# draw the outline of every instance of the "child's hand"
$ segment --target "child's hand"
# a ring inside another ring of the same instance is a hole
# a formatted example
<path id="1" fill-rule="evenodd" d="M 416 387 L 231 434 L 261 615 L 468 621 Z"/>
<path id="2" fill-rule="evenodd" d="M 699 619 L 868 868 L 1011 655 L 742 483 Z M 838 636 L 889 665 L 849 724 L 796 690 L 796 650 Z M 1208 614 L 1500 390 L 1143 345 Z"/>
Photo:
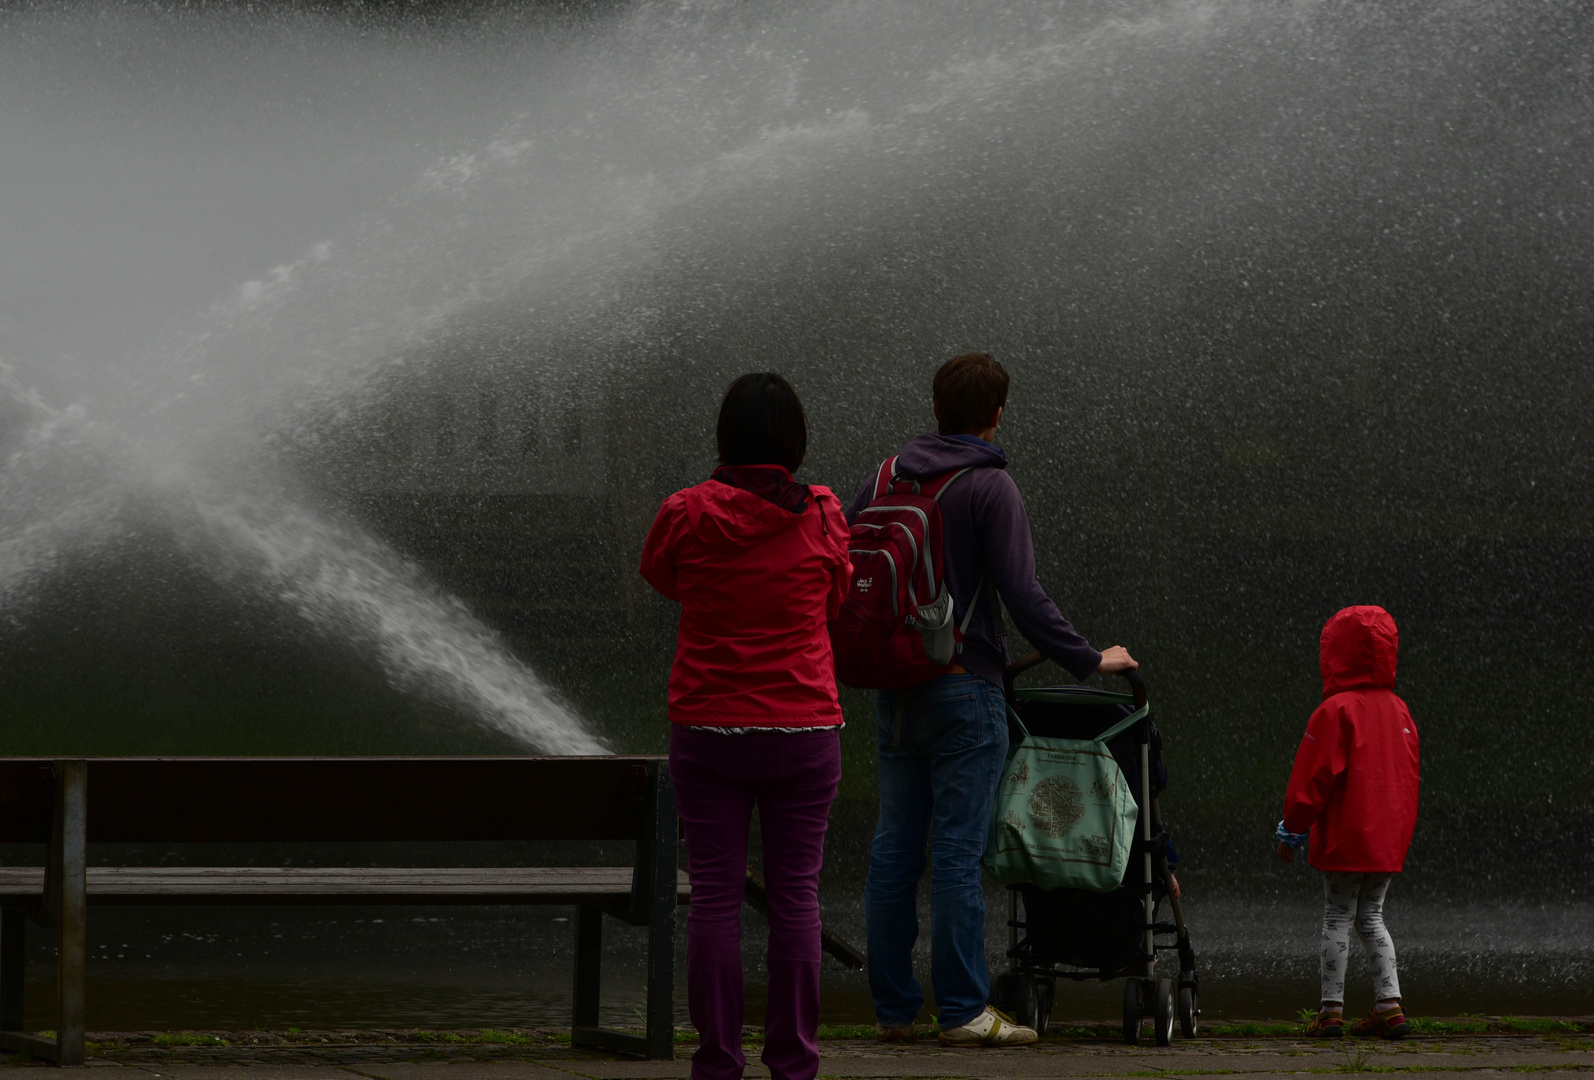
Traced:
<path id="1" fill-rule="evenodd" d="M 1178 899 L 1182 898 L 1182 891 L 1176 876 L 1170 871 L 1168 874 L 1168 888 L 1169 892 L 1174 899 Z"/>
<path id="2" fill-rule="evenodd" d="M 1288 863 L 1294 863 L 1295 850 L 1304 844 L 1308 838 L 1308 832 L 1294 833 L 1287 830 L 1281 820 L 1275 830 L 1275 838 L 1277 842 L 1276 852 L 1279 858 Z"/>

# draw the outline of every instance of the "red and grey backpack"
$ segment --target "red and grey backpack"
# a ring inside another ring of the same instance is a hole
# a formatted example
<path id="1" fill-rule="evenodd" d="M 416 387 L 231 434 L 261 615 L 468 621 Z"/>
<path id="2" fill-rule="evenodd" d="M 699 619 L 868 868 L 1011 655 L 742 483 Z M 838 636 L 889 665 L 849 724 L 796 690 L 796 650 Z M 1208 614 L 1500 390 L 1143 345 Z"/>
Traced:
<path id="1" fill-rule="evenodd" d="M 960 469 L 923 482 L 899 477 L 896 456 L 883 463 L 877 476 L 874 498 L 852 523 L 848 545 L 853 577 L 839 616 L 829 626 L 838 679 L 849 686 L 862 689 L 892 689 L 919 684 L 944 674 L 960 647 L 975 604 L 972 600 L 960 625 L 953 629 L 953 599 L 946 585 L 940 495 L 968 469 Z"/>

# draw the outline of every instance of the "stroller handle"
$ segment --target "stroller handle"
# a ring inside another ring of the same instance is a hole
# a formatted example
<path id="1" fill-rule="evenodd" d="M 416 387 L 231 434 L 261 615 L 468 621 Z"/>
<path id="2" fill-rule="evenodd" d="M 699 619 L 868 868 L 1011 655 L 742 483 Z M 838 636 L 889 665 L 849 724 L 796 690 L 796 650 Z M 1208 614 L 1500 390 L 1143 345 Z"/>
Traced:
<path id="1" fill-rule="evenodd" d="M 1043 662 L 1045 658 L 1039 651 L 1034 651 L 1019 658 L 1005 668 L 1003 677 L 1005 695 L 1010 698 L 1014 691 L 1014 684 L 1018 675 Z M 1145 683 L 1137 669 L 1127 669 L 1118 673 L 1129 682 L 1136 708 L 1144 707 L 1148 699 Z"/>
<path id="2" fill-rule="evenodd" d="M 1119 673 L 1129 682 L 1136 707 L 1141 708 L 1147 704 L 1148 698 L 1145 684 L 1137 669 L 1126 669 Z"/>
<path id="3" fill-rule="evenodd" d="M 1018 675 L 1031 668 L 1043 662 L 1045 658 L 1039 651 L 1034 651 L 1021 657 L 1010 664 L 1004 669 L 1003 682 L 1004 693 L 1006 697 L 1011 698 L 1014 691 L 1014 684 Z"/>

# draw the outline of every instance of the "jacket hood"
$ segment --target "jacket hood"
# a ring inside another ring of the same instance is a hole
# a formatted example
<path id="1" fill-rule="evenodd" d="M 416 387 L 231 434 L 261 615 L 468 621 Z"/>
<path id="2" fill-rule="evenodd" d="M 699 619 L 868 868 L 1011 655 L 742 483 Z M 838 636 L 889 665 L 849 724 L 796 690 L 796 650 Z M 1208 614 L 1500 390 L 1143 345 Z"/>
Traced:
<path id="1" fill-rule="evenodd" d="M 960 468 L 979 467 L 1006 468 L 1007 462 L 1005 454 L 996 447 L 967 440 L 931 433 L 925 433 L 915 437 L 903 447 L 899 454 L 898 469 L 901 474 L 914 479 L 928 479 Z"/>
<path id="2" fill-rule="evenodd" d="M 822 499 L 834 497 L 827 488 L 815 485 L 809 488 L 810 497 L 801 512 L 794 512 L 759 495 L 716 480 L 711 480 L 684 491 L 687 522 L 692 534 L 711 549 L 728 552 L 742 551 L 796 525 L 808 515 L 822 512 Z"/>
<path id="3" fill-rule="evenodd" d="M 1323 627 L 1320 644 L 1320 657 L 1324 699 L 1349 689 L 1377 687 L 1391 688 L 1395 685 L 1398 648 L 1398 632 L 1393 618 L 1381 606 L 1350 606 L 1333 615 Z"/>

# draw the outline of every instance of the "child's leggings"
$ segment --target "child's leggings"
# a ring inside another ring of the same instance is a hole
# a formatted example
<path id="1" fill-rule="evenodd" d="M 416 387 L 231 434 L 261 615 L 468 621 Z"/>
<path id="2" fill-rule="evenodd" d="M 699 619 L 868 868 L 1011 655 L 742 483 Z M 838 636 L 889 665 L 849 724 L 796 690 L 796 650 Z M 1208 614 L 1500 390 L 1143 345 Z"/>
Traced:
<path id="1" fill-rule="evenodd" d="M 1343 1003 L 1345 979 L 1349 950 L 1349 932 L 1353 924 L 1373 967 L 1376 1000 L 1397 999 L 1400 993 L 1393 942 L 1383 922 L 1383 902 L 1392 875 L 1329 872 L 1325 874 L 1325 905 L 1321 959 L 1322 1001 Z"/>

